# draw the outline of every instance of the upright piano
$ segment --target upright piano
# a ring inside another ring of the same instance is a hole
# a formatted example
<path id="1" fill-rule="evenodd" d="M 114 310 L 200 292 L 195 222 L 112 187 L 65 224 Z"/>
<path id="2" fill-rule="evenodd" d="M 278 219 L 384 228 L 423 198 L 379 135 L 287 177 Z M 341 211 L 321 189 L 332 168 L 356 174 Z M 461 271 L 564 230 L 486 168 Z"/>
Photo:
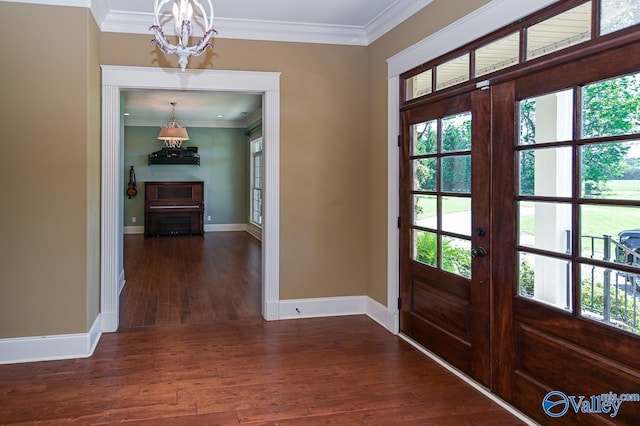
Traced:
<path id="1" fill-rule="evenodd" d="M 203 190 L 204 182 L 200 181 L 190 182 L 145 182 L 145 236 L 156 235 L 184 235 L 203 234 L 204 220 L 204 205 Z"/>

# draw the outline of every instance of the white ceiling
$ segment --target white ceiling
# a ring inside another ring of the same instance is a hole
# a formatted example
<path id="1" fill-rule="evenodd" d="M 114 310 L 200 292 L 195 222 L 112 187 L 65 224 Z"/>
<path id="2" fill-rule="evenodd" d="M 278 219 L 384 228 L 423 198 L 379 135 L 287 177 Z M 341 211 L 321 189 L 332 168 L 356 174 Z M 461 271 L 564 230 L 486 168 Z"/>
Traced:
<path id="1" fill-rule="evenodd" d="M 179 124 L 186 127 L 246 127 L 261 118 L 262 106 L 262 95 L 232 92 L 175 91 L 171 90 L 128 90 L 123 93 L 124 100 L 125 126 L 157 126 L 166 125 L 172 117 L 172 109 L 171 102 L 175 102 L 175 117 Z"/>
<path id="2" fill-rule="evenodd" d="M 392 6 L 397 0 L 272 0 L 212 0 L 216 18 L 285 22 L 322 24 L 333 25 L 350 25 L 364 27 Z M 110 10 L 149 13 L 153 12 L 153 0 L 106 0 Z M 206 0 L 200 0 L 203 5 L 207 4 Z"/>

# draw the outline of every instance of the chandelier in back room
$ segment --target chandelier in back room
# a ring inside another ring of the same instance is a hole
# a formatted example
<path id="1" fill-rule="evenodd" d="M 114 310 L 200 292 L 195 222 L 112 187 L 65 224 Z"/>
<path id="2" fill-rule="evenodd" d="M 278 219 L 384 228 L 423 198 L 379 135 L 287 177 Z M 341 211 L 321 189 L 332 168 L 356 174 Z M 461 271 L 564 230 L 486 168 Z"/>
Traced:
<path id="1" fill-rule="evenodd" d="M 172 14 L 174 18 L 175 30 L 175 34 L 178 40 L 178 44 L 172 44 L 170 40 L 166 37 L 162 29 L 162 17 L 166 21 L 167 14 L 163 14 L 163 10 L 170 0 L 156 0 L 154 8 L 154 24 L 149 28 L 155 32 L 156 36 L 151 42 L 159 48 L 164 54 L 176 54 L 179 59 L 179 64 L 182 71 L 185 71 L 188 61 L 189 56 L 198 56 L 204 53 L 207 48 L 213 49 L 213 43 L 209 40 L 217 33 L 213 28 L 213 21 L 214 13 L 211 1 L 207 0 L 208 9 L 205 9 L 199 0 L 175 0 L 172 9 Z M 189 46 L 189 39 L 192 35 L 194 24 L 191 19 L 197 16 L 201 17 L 204 34 L 201 40 L 193 46 Z"/>
<path id="2" fill-rule="evenodd" d="M 172 118 L 168 125 L 162 127 L 157 138 L 164 141 L 167 148 L 181 148 L 182 142 L 186 140 L 189 140 L 189 136 L 186 128 L 185 128 L 178 123 L 175 117 L 175 108 L 176 102 L 171 102 L 172 108 Z"/>

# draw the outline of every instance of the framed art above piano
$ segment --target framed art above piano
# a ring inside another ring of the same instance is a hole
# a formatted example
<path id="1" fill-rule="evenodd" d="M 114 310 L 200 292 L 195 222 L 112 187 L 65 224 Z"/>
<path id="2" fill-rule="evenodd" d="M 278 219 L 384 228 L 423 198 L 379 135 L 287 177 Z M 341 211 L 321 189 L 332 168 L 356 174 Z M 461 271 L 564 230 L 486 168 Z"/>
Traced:
<path id="1" fill-rule="evenodd" d="M 202 235 L 204 231 L 204 181 L 191 181 L 187 182 L 145 182 L 145 203 L 144 207 L 145 221 L 145 236 L 176 235 L 192 235 L 197 234 Z"/>

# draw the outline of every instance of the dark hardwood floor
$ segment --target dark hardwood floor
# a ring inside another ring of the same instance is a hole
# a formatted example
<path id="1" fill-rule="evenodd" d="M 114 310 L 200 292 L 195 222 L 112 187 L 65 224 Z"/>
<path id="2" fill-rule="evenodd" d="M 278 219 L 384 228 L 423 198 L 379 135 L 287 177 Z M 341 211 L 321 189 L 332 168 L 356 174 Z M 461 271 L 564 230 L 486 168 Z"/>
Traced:
<path id="1" fill-rule="evenodd" d="M 140 235 L 124 235 L 124 261 L 126 284 L 120 298 L 120 328 L 156 325 L 203 323 L 261 317 L 261 243 L 246 232 L 214 232 L 203 236 L 147 237 Z"/>
<path id="2" fill-rule="evenodd" d="M 405 342 L 365 316 L 354 316 L 266 322 L 260 318 L 260 243 L 241 233 L 219 233 L 198 237 L 142 238 L 126 236 L 127 287 L 123 294 L 122 328 L 116 333 L 103 334 L 92 358 L 0 366 L 0 424 L 107 424 L 125 422 L 146 425 L 226 425 L 249 424 L 293 425 L 329 424 L 346 425 L 514 425 L 523 423 Z"/>

